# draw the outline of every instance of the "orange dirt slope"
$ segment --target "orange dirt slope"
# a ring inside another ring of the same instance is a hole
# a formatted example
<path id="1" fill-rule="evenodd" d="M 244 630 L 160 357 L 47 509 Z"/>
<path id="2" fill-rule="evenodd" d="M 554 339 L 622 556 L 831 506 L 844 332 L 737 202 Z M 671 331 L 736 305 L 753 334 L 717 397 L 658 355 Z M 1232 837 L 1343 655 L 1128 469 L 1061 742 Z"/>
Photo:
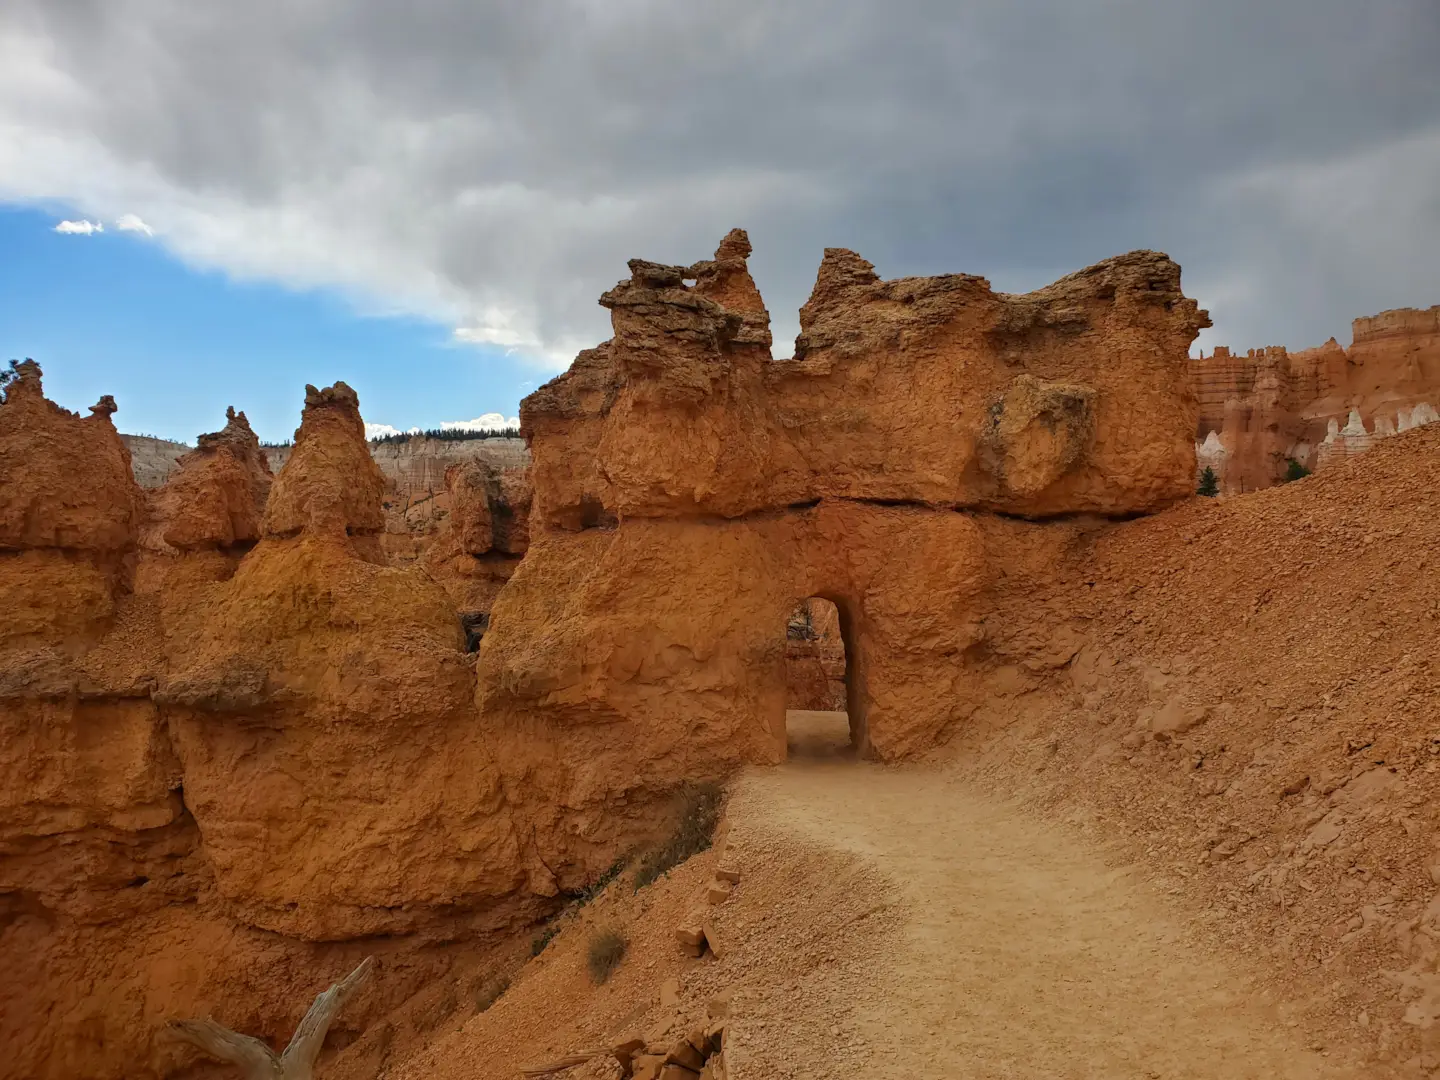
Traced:
<path id="1" fill-rule="evenodd" d="M 1078 536 L 1056 569 L 1060 584 L 1033 609 L 1036 623 L 1062 626 L 1082 645 L 1063 678 L 1045 681 L 1017 667 L 965 736 L 948 749 L 972 773 L 1084 818 L 1100 833 L 1129 843 L 1133 857 L 1168 872 L 1172 894 L 1195 902 L 1221 937 L 1266 960 L 1278 984 L 1305 985 L 1322 994 L 1313 1015 L 1338 1037 L 1358 1037 L 1372 1046 L 1377 1062 L 1420 1075 L 1440 1064 L 1440 650 L 1440 532 L 1435 481 L 1440 464 L 1440 427 L 1431 425 L 1387 440 L 1368 455 L 1299 482 L 1231 499 L 1195 499 L 1158 516 Z"/>

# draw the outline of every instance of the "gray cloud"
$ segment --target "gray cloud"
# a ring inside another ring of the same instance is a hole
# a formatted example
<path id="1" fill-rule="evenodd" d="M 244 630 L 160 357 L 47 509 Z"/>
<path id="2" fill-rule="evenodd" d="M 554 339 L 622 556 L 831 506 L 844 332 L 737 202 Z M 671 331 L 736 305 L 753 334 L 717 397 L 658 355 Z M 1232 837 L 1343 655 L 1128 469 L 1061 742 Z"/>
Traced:
<path id="1" fill-rule="evenodd" d="M 823 246 L 853 246 L 886 274 L 982 272 L 1003 289 L 1032 288 L 1098 258 L 1140 246 L 1166 249 L 1185 266 L 1188 290 L 1213 309 L 1212 342 L 1314 344 L 1381 306 L 1440 302 L 1440 7 L 1430 0 L 1218 0 L 1206 6 L 1178 0 L 1018 0 L 662 3 L 645 0 L 535 0 L 524 5 L 263 0 L 208 6 L 181 0 L 10 0 L 0 22 L 0 197 L 60 199 L 103 219 L 135 213 L 181 256 L 241 273 L 342 288 L 368 305 L 439 317 L 479 337 L 560 358 L 609 332 L 595 301 L 633 255 L 687 262 L 705 255 L 732 224 L 751 230 L 755 270 L 782 341 L 792 337 Z"/>

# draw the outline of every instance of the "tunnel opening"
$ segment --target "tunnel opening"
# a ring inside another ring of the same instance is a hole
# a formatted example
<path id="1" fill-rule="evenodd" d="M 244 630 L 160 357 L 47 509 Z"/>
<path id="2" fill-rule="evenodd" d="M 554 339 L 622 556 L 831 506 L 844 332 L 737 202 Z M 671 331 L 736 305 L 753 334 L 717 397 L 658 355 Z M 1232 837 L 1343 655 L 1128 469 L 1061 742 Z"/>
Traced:
<path id="1" fill-rule="evenodd" d="M 786 623 L 786 756 L 792 759 L 837 759 L 855 757 L 863 744 L 863 729 L 858 712 L 853 673 L 850 626 L 844 606 L 825 596 L 812 596 L 797 601 Z"/>

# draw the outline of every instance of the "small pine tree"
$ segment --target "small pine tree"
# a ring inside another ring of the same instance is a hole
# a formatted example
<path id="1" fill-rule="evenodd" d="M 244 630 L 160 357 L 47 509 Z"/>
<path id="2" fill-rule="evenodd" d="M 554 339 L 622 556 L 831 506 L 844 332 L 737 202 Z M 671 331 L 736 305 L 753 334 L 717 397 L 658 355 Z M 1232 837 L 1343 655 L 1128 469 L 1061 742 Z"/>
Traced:
<path id="1" fill-rule="evenodd" d="M 1196 493 L 1201 496 L 1212 497 L 1218 495 L 1218 479 L 1212 467 L 1207 466 L 1202 473 L 1199 485 Z"/>
<path id="2" fill-rule="evenodd" d="M 8 384 L 18 379 L 19 375 L 18 370 L 19 361 L 11 359 L 6 367 L 0 369 L 0 403 L 5 400 L 5 389 Z"/>
<path id="3" fill-rule="evenodd" d="M 1301 479 L 1309 475 L 1312 471 L 1293 458 L 1287 458 L 1287 465 L 1286 472 L 1283 478 L 1284 482 L 1290 482 Z"/>

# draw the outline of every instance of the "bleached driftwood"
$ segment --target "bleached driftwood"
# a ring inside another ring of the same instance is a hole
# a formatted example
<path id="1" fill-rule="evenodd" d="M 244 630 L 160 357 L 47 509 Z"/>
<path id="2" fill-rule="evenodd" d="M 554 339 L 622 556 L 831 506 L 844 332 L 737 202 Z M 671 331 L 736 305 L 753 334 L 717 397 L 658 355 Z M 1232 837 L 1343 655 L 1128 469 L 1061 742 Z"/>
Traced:
<path id="1" fill-rule="evenodd" d="M 593 1059 L 611 1053 L 604 1047 L 593 1049 L 587 1049 L 573 1052 L 558 1060 L 545 1065 L 528 1067 L 520 1070 L 522 1077 L 536 1077 L 545 1076 L 587 1063 Z"/>
<path id="2" fill-rule="evenodd" d="M 245 1080 L 312 1080 L 314 1066 L 332 1021 L 346 1003 L 365 982 L 373 970 L 375 960 L 371 957 L 365 959 L 348 977 L 318 995 L 300 1023 L 284 1052 L 278 1055 L 261 1040 L 234 1032 L 210 1019 L 174 1021 L 168 1026 L 178 1035 L 217 1059 L 234 1064 L 242 1070 Z"/>

